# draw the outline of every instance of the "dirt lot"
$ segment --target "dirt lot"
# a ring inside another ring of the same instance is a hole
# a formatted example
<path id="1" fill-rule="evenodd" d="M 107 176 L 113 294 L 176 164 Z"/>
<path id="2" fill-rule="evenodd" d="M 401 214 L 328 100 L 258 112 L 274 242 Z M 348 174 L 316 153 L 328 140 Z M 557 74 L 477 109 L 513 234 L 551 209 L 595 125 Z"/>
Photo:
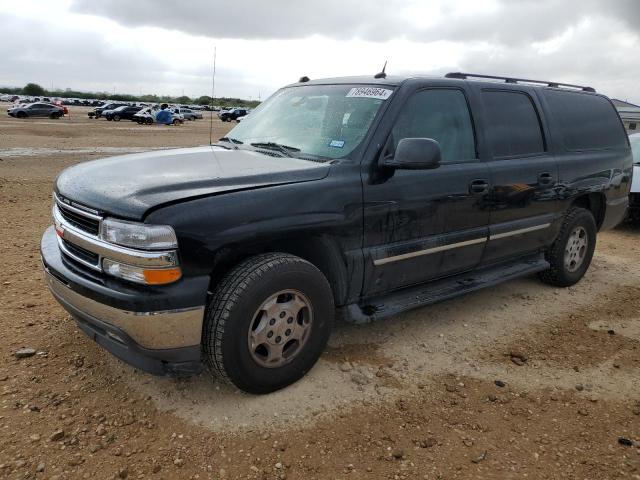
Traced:
<path id="1" fill-rule="evenodd" d="M 41 234 L 50 221 L 52 179 L 65 167 L 91 158 L 151 148 L 208 144 L 208 121 L 189 122 L 179 127 L 144 126 L 87 119 L 85 109 L 72 109 L 72 119 L 19 121 L 7 118 L 4 107 L 0 107 L 0 242 L 3 251 L 0 314 L 0 432 L 0 478 L 23 479 L 129 478 L 180 479 L 581 479 L 640 478 L 640 252 L 640 229 L 626 226 L 601 234 L 592 267 L 583 282 L 569 289 L 553 289 L 531 277 L 367 326 L 338 325 L 325 355 L 306 378 L 284 391 L 260 397 L 240 393 L 205 374 L 188 380 L 161 379 L 142 374 L 117 361 L 86 338 L 48 293 L 42 280 L 38 248 Z M 14 353 L 25 346 L 38 350 L 33 357 L 18 359 Z M 231 125 L 214 120 L 214 138 L 222 136 Z"/>

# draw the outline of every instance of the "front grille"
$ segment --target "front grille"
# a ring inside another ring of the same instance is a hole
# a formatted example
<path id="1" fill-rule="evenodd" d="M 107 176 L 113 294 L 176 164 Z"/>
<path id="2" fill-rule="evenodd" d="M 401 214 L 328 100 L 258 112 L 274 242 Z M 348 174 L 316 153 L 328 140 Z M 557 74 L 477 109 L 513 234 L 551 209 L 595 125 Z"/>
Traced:
<path id="1" fill-rule="evenodd" d="M 99 220 L 83 215 L 76 210 L 72 210 L 64 205 L 62 202 L 57 202 L 58 207 L 61 215 L 68 223 L 77 228 L 93 235 L 98 235 L 100 227 Z"/>
<path id="2" fill-rule="evenodd" d="M 62 239 L 64 246 L 73 257 L 71 257 L 75 259 L 79 259 L 96 266 L 99 266 L 100 262 L 98 254 L 89 251 Z"/>

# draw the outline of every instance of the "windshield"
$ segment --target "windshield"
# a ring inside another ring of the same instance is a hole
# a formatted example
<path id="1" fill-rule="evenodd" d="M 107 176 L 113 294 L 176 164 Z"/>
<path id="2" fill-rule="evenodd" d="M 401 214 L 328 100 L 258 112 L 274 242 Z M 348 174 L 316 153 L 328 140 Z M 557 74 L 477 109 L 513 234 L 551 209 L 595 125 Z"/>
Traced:
<path id="1" fill-rule="evenodd" d="M 382 103 L 390 96 L 393 90 L 388 87 L 381 88 L 366 86 L 344 85 L 310 85 L 301 87 L 291 87 L 280 90 L 244 118 L 227 136 L 233 143 L 270 145 L 277 144 L 284 147 L 295 156 L 304 157 L 305 154 L 332 159 L 346 156 L 354 150 L 362 141 Z"/>
<path id="2" fill-rule="evenodd" d="M 633 163 L 637 165 L 640 165 L 640 134 L 634 134 L 629 137 L 632 151 L 633 159 Z"/>

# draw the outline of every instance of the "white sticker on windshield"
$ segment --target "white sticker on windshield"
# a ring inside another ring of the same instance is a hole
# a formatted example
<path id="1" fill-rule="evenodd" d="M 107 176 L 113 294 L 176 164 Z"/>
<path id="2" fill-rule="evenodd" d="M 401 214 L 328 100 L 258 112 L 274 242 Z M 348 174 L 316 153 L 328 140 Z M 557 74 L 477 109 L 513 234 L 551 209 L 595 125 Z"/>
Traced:
<path id="1" fill-rule="evenodd" d="M 374 87 L 354 87 L 347 93 L 346 97 L 363 98 L 373 98 L 377 99 L 386 100 L 392 94 L 393 90 L 389 89 Z"/>

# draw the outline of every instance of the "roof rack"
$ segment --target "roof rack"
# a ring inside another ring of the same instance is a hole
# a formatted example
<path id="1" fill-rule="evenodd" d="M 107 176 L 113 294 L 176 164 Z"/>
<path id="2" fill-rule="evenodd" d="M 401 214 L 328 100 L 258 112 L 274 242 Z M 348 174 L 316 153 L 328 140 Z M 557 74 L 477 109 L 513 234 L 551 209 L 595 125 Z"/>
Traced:
<path id="1" fill-rule="evenodd" d="M 534 80 L 509 77 L 485 75 L 459 72 L 450 72 L 445 75 L 445 78 L 467 79 L 469 77 L 485 79 L 504 80 L 505 83 L 516 84 L 520 82 L 536 84 L 540 84 L 555 88 L 564 87 L 579 89 L 586 92 L 593 92 L 597 91 L 593 87 L 576 85 L 564 83 Z"/>

